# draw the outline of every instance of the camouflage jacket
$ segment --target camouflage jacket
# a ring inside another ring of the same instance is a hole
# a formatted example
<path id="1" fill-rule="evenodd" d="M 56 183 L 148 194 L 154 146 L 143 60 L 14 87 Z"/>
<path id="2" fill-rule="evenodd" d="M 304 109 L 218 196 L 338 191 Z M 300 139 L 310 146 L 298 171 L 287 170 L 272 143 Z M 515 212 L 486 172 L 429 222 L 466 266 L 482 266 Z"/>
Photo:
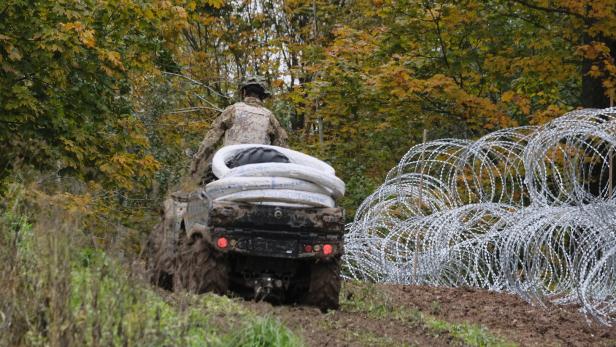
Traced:
<path id="1" fill-rule="evenodd" d="M 219 143 L 222 138 L 222 146 L 237 144 L 262 144 L 286 147 L 288 136 L 271 111 L 264 107 L 260 99 L 253 97 L 246 97 L 243 102 L 238 102 L 224 110 L 214 122 L 200 145 L 198 152 L 194 155 L 190 170 L 192 178 L 202 183 L 211 180 L 211 163 L 214 152 L 219 147 Z"/>

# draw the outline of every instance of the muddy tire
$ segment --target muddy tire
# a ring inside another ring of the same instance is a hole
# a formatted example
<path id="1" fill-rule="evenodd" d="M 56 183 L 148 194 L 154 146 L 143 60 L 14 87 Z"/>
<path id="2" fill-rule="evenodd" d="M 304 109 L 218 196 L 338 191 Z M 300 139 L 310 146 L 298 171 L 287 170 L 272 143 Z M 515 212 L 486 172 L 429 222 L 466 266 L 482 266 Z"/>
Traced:
<path id="1" fill-rule="evenodd" d="M 324 312 L 331 309 L 339 309 L 339 294 L 341 286 L 340 271 L 340 258 L 335 258 L 327 262 L 318 262 L 311 265 L 309 287 L 307 292 L 302 302 L 304 304 L 318 307 Z"/>
<path id="2" fill-rule="evenodd" d="M 176 273 L 174 277 L 174 291 L 187 291 L 195 293 L 199 293 L 212 292 L 218 294 L 225 294 L 229 287 L 229 267 L 227 258 L 222 254 L 216 250 L 205 240 L 201 234 L 195 233 L 190 238 L 186 238 L 181 242 L 179 247 L 178 262 Z"/>

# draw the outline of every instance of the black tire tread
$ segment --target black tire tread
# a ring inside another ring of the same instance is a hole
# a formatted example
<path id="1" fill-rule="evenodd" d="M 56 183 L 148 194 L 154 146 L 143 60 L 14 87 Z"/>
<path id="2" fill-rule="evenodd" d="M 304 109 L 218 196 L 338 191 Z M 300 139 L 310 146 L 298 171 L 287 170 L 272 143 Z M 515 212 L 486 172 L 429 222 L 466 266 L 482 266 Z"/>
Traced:
<path id="1" fill-rule="evenodd" d="M 177 273 L 174 279 L 174 290 L 179 291 L 183 290 L 199 294 L 207 292 L 212 292 L 221 295 L 227 293 L 229 286 L 229 268 L 228 263 L 224 255 L 217 252 L 204 238 L 199 235 L 195 235 L 192 239 L 185 239 L 180 245 L 179 249 Z"/>
<path id="2" fill-rule="evenodd" d="M 337 257 L 329 261 L 325 261 L 317 262 L 311 265 L 309 288 L 302 303 L 309 305 L 318 307 L 324 312 L 331 309 L 339 309 L 339 294 L 341 286 L 340 271 L 340 258 Z"/>

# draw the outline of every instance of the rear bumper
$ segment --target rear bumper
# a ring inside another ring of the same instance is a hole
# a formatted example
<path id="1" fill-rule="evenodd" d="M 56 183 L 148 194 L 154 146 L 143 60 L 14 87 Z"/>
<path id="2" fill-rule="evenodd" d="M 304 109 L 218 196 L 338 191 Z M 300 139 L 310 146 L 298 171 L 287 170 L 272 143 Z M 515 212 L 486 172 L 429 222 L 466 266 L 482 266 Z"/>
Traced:
<path id="1" fill-rule="evenodd" d="M 318 258 L 329 259 L 343 254 L 343 245 L 341 233 L 285 231 L 278 231 L 241 228 L 229 228 L 217 227 L 209 230 L 207 239 L 220 251 L 224 253 L 232 253 L 253 256 L 258 256 L 291 259 L 313 259 Z M 221 247 L 225 242 L 218 242 L 222 237 L 226 240 L 226 247 Z"/>

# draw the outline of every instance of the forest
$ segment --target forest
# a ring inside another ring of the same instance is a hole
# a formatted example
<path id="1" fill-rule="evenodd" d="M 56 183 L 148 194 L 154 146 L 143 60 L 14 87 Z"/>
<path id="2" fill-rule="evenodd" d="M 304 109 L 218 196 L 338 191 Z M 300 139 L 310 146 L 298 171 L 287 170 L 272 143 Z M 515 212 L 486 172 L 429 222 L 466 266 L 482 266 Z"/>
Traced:
<path id="1" fill-rule="evenodd" d="M 228 106 L 239 100 L 239 83 L 245 75 L 264 75 L 273 96 L 265 103 L 290 135 L 290 147 L 328 162 L 346 183 L 347 193 L 340 203 L 346 210 L 349 223 L 363 200 L 374 191 L 409 148 L 426 140 L 449 138 L 475 140 L 498 129 L 545 124 L 567 112 L 581 108 L 611 107 L 616 94 L 616 0 L 55 0 L 5 0 L 0 3 L 0 260 L 8 265 L 0 273 L 8 285 L 0 287 L 0 345 L 161 345 L 246 343 L 246 335 L 231 337 L 214 334 L 211 340 L 191 330 L 188 318 L 199 313 L 181 308 L 200 299 L 185 296 L 169 304 L 148 289 L 131 285 L 138 276 L 127 270 L 142 258 L 145 236 L 159 220 L 162 201 L 181 184 L 193 156 L 213 120 Z M 280 330 L 277 321 L 259 320 L 242 308 L 236 309 L 258 328 Z M 109 310 L 110 319 L 92 318 L 84 309 Z M 125 298 L 104 309 L 95 305 L 118 294 Z M 217 299 L 196 304 L 218 310 L 220 305 L 234 305 Z M 151 333 L 154 324 L 168 324 L 173 333 Z M 293 346 L 296 337 L 285 329 L 281 339 Z M 158 309 L 133 308 L 142 299 Z M 45 229 L 57 230 L 53 237 L 39 234 Z M 139 323 L 139 315 L 151 317 Z"/>

